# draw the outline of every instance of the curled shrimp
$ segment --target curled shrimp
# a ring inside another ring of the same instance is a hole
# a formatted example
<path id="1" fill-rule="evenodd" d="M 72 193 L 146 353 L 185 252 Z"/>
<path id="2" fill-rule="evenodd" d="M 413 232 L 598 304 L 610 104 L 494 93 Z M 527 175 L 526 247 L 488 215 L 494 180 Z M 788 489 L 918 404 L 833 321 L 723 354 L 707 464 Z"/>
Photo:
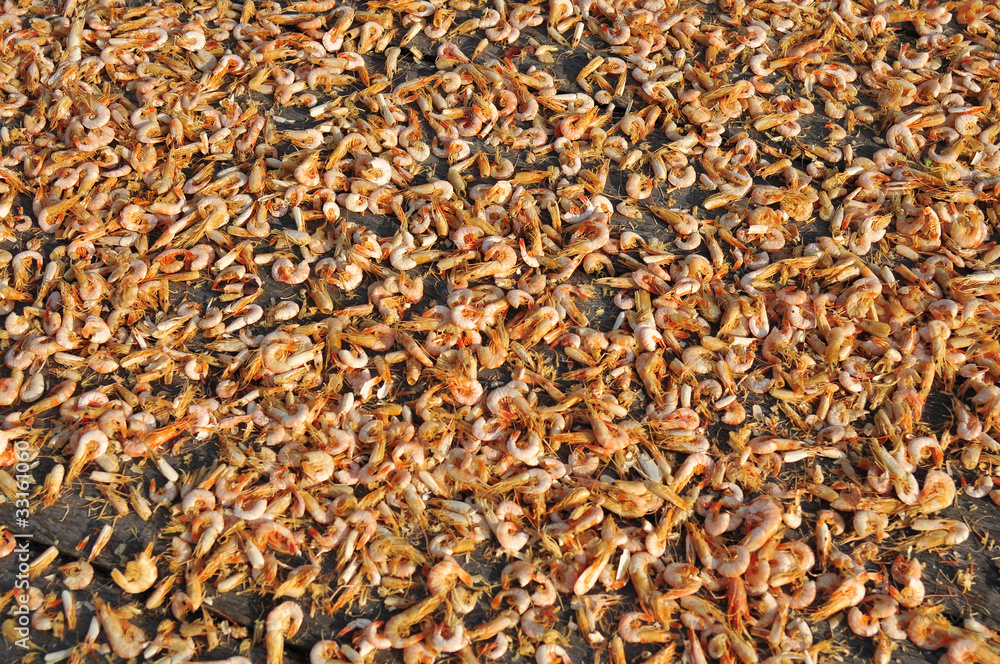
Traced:
<path id="1" fill-rule="evenodd" d="M 565 649 L 561 646 L 556 644 L 547 643 L 541 645 L 537 648 L 535 656 L 537 664 L 572 664 L 572 661 Z"/>
<path id="2" fill-rule="evenodd" d="M 267 664 L 282 664 L 284 651 L 284 639 L 295 635 L 301 626 L 304 616 L 301 608 L 294 601 L 285 601 L 272 610 L 268 615 L 266 621 L 266 638 Z"/>
<path id="3" fill-rule="evenodd" d="M 777 531 L 782 525 L 782 511 L 780 506 L 771 496 L 761 496 L 752 502 L 745 518 L 746 527 L 749 531 L 741 545 L 751 552 L 760 549 Z"/>
<path id="4" fill-rule="evenodd" d="M 80 590 L 86 588 L 92 580 L 94 575 L 93 567 L 87 562 L 83 560 L 77 560 L 60 567 L 60 571 L 63 573 L 62 582 L 69 590 Z"/>
<path id="5" fill-rule="evenodd" d="M 650 197 L 656 181 L 640 173 L 635 173 L 629 177 L 626 183 L 626 192 L 631 199 L 638 200 L 642 200 Z"/>
<path id="6" fill-rule="evenodd" d="M 157 578 L 157 571 L 155 563 L 151 555 L 153 545 L 151 543 L 135 560 L 127 563 L 124 574 L 116 569 L 111 571 L 111 577 L 126 593 L 135 594 L 147 591 L 155 582 Z"/>
<path id="7" fill-rule="evenodd" d="M 672 639 L 670 632 L 666 629 L 655 627 L 646 623 L 652 623 L 653 617 L 643 612 L 632 612 L 624 615 L 619 621 L 618 634 L 626 643 L 665 643 Z"/>
<path id="8" fill-rule="evenodd" d="M 427 588 L 432 596 L 442 595 L 450 591 L 459 580 L 469 586 L 472 582 L 472 578 L 453 558 L 449 557 L 433 566 L 427 576 Z"/>

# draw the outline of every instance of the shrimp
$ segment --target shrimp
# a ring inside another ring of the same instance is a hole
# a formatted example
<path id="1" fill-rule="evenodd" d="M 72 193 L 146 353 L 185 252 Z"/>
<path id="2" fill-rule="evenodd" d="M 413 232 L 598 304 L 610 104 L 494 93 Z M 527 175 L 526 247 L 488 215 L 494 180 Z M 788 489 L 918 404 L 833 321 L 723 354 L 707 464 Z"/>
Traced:
<path id="1" fill-rule="evenodd" d="M 619 621 L 618 634 L 627 643 L 666 643 L 674 638 L 668 630 L 643 624 L 653 622 L 652 616 L 642 612 L 631 612 L 624 615 Z"/>
<path id="2" fill-rule="evenodd" d="M 674 589 L 663 594 L 664 600 L 676 599 L 692 595 L 702 587 L 702 580 L 695 566 L 684 563 L 670 563 L 665 569 L 662 575 L 663 579 Z"/>
<path id="3" fill-rule="evenodd" d="M 333 660 L 338 659 L 342 656 L 342 652 L 338 642 L 331 640 L 320 640 L 315 643 L 310 651 L 310 664 L 328 664 Z"/>
<path id="4" fill-rule="evenodd" d="M 915 465 L 919 465 L 924 458 L 930 457 L 936 467 L 940 467 L 943 462 L 943 452 L 938 442 L 935 438 L 927 436 L 914 437 L 907 445 L 907 457 L 910 462 Z"/>
<path id="5" fill-rule="evenodd" d="M 76 449 L 66 474 L 65 481 L 70 482 L 81 472 L 84 465 L 107 451 L 109 442 L 107 435 L 98 429 L 94 429 L 86 432 L 79 438 Z"/>
<path id="6" fill-rule="evenodd" d="M 69 590 L 80 590 L 86 588 L 92 580 L 94 575 L 94 568 L 87 562 L 82 560 L 78 560 L 62 566 L 59 568 L 63 575 L 63 583 Z"/>
<path id="7" fill-rule="evenodd" d="M 641 200 L 649 198 L 652 194 L 655 183 L 655 180 L 639 173 L 635 173 L 627 180 L 625 189 L 629 197 L 635 200 Z"/>
<path id="8" fill-rule="evenodd" d="M 537 664 L 572 664 L 572 661 L 563 647 L 559 645 L 547 643 L 539 646 L 536 651 L 536 660 Z"/>
<path id="9" fill-rule="evenodd" d="M 455 586 L 457 580 L 461 580 L 465 585 L 471 585 L 472 578 L 453 558 L 449 557 L 434 565 L 427 575 L 427 590 L 434 596 L 446 594 Z"/>
<path id="10" fill-rule="evenodd" d="M 602 450 L 609 454 L 617 452 L 628 448 L 631 440 L 627 430 L 620 425 L 608 422 L 592 408 L 588 408 L 588 420 L 591 425 L 596 442 L 600 445 Z"/>
<path id="11" fill-rule="evenodd" d="M 853 606 L 848 613 L 847 621 L 850 628 L 853 632 L 859 636 L 868 637 L 874 637 L 879 631 L 879 620 L 868 614 L 863 613 L 857 606 Z"/>
<path id="12" fill-rule="evenodd" d="M 728 578 L 738 577 L 744 575 L 750 564 L 750 553 L 744 546 L 734 546 L 726 550 L 725 558 L 718 558 L 715 568 L 721 576 Z"/>
<path id="13" fill-rule="evenodd" d="M 957 491 L 954 481 L 946 472 L 938 470 L 932 470 L 928 472 L 918 498 L 918 504 L 922 512 L 929 514 L 949 507 L 955 500 Z"/>
<path id="14" fill-rule="evenodd" d="M 111 573 L 112 578 L 126 593 L 135 594 L 147 591 L 155 582 L 157 578 L 157 569 L 151 554 L 153 546 L 151 543 L 135 560 L 127 563 L 124 575 L 120 570 L 114 569 Z"/>
<path id="15" fill-rule="evenodd" d="M 295 635 L 303 622 L 304 616 L 301 608 L 294 601 L 285 601 L 272 610 L 268 615 L 266 621 L 266 637 L 265 641 L 267 654 L 266 658 L 267 664 L 282 664 L 284 652 L 284 639 Z"/>
<path id="16" fill-rule="evenodd" d="M 116 610 L 99 598 L 95 597 L 92 601 L 97 612 L 97 616 L 115 654 L 125 659 L 132 659 L 137 657 L 142 653 L 146 643 L 146 636 L 142 629 L 132 624 L 122 617 L 123 613 Z"/>
<path id="17" fill-rule="evenodd" d="M 882 577 L 881 573 L 871 572 L 866 572 L 846 580 L 836 588 L 825 604 L 812 615 L 815 620 L 824 620 L 843 609 L 860 604 L 866 595 L 865 582 L 870 581 L 880 581 Z"/>
<path id="18" fill-rule="evenodd" d="M 562 251 L 563 256 L 573 256 L 586 255 L 603 249 L 608 243 L 610 239 L 610 230 L 607 224 L 607 215 L 601 213 L 583 221 L 571 237 L 570 242 Z"/>
<path id="19" fill-rule="evenodd" d="M 947 519 L 916 519 L 910 524 L 911 528 L 922 533 L 913 540 L 914 549 L 919 552 L 942 546 L 955 546 L 967 540 L 971 532 L 968 525 L 959 521 Z"/>
<path id="20" fill-rule="evenodd" d="M 292 261 L 283 257 L 276 261 L 272 266 L 272 278 L 279 282 L 293 285 L 297 285 L 303 283 L 309 278 L 311 269 L 308 263 L 303 261 L 296 267 Z"/>
<path id="21" fill-rule="evenodd" d="M 445 593 L 438 595 L 433 595 L 389 619 L 384 626 L 384 636 L 390 640 L 392 648 L 404 649 L 423 640 L 423 635 L 419 634 L 407 636 L 403 636 L 403 630 L 418 622 L 432 613 L 445 598 Z"/>
<path id="22" fill-rule="evenodd" d="M 899 589 L 892 587 L 889 590 L 891 597 L 897 601 L 901 606 L 908 608 L 915 608 L 923 602 L 926 595 L 925 587 L 922 581 L 915 576 L 908 576 L 902 581 L 896 581 L 903 587 Z"/>
<path id="23" fill-rule="evenodd" d="M 503 522 L 497 525 L 496 532 L 497 540 L 505 551 L 516 553 L 525 547 L 530 540 L 529 535 L 521 530 L 519 525 L 509 522 Z"/>
<path id="24" fill-rule="evenodd" d="M 605 540 L 602 544 L 602 548 L 598 554 L 590 564 L 580 574 L 573 586 L 574 593 L 579 596 L 586 595 L 597 582 L 599 578 L 600 574 L 607 564 L 615 550 L 611 543 Z"/>
<path id="25" fill-rule="evenodd" d="M 754 552 L 764 546 L 771 537 L 775 534 L 782 524 L 782 511 L 780 506 L 771 496 L 761 496 L 752 502 L 746 517 L 746 526 L 749 532 L 741 544 L 750 552 Z"/>
<path id="26" fill-rule="evenodd" d="M 701 453 L 696 453 L 688 456 L 682 465 L 678 468 L 674 477 L 673 489 L 676 491 L 681 491 L 693 475 L 710 472 L 713 464 L 712 460 L 707 454 Z M 676 421 L 678 413 L 676 411 L 672 416 L 668 416 L 668 420 L 664 420 L 664 423 Z"/>
<path id="27" fill-rule="evenodd" d="M 967 638 L 958 638 L 951 642 L 948 647 L 947 654 L 948 661 L 952 664 L 971 664 L 978 662 L 985 664 L 998 664 L 1000 661 L 1000 656 L 988 646 Z"/>
<path id="28" fill-rule="evenodd" d="M 520 322 L 510 327 L 508 331 L 511 339 L 520 340 L 525 348 L 532 348 L 560 322 L 559 312 L 552 306 L 542 306 L 533 310 Z"/>
<path id="29" fill-rule="evenodd" d="M 573 115 L 566 118 L 560 122 L 558 126 L 561 134 L 571 141 L 576 141 L 581 139 L 592 124 L 600 111 L 596 106 L 589 110 L 583 115 Z"/>

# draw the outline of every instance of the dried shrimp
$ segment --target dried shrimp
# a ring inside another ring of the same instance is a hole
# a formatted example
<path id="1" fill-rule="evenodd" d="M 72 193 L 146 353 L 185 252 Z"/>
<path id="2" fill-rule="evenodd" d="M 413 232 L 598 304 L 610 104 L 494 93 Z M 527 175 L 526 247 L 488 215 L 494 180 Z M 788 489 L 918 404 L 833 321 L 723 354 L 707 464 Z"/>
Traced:
<path id="1" fill-rule="evenodd" d="M 254 635 L 231 625 L 245 655 L 254 643 L 280 664 L 290 642 L 316 662 L 369 662 L 382 650 L 407 663 L 532 658 L 539 664 L 566 664 L 589 648 L 613 661 L 816 662 L 848 633 L 871 641 L 881 663 L 905 640 L 950 662 L 998 662 L 997 636 L 978 622 L 952 623 L 927 591 L 922 560 L 971 538 L 955 501 L 1000 500 L 992 465 L 1000 460 L 1000 272 L 997 239 L 1000 190 L 1000 8 L 982 0 L 948 2 L 559 0 L 530 4 L 372 0 L 363 8 L 330 0 L 195 3 L 62 0 L 56 4 L 5 1 L 0 21 L 0 315 L 4 316 L 0 466 L 39 459 L 41 504 L 57 507 L 83 484 L 114 514 L 167 524 L 138 556 L 109 549 L 113 521 L 80 545 L 50 591 L 30 596 L 33 629 L 77 638 L 51 661 L 96 655 L 187 663 L 220 643 L 210 617 L 214 595 L 250 591 L 271 602 Z M 136 608 L 82 599 L 102 558 L 118 560 L 109 577 L 132 600 L 169 616 L 155 633 L 139 627 Z M 59 556 L 54 545 L 30 563 L 34 579 Z M 4 530 L 0 555 L 13 553 L 13 534 Z M 4 470 L 3 492 L 19 490 Z"/>

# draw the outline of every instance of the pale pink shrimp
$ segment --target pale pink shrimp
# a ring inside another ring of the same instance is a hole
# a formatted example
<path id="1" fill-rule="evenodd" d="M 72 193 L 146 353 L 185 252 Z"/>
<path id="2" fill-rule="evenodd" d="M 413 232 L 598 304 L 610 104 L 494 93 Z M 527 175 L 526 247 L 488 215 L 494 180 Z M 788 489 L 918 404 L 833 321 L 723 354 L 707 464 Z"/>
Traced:
<path id="1" fill-rule="evenodd" d="M 572 661 L 566 651 L 561 645 L 547 643 L 539 646 L 536 651 L 536 660 L 537 664 L 572 664 Z"/>
<path id="2" fill-rule="evenodd" d="M 640 173 L 635 173 L 629 177 L 626 183 L 626 192 L 631 199 L 642 200 L 650 197 L 656 181 Z"/>
<path id="3" fill-rule="evenodd" d="M 460 579 L 465 585 L 471 585 L 472 578 L 454 559 L 449 557 L 433 566 L 427 575 L 427 590 L 434 596 L 442 595 L 450 591 Z"/>
<path id="4" fill-rule="evenodd" d="M 680 491 L 695 474 L 705 473 L 710 472 L 713 464 L 711 457 L 703 453 L 696 453 L 688 456 L 683 463 L 677 470 L 674 477 L 674 490 Z"/>
<path id="5" fill-rule="evenodd" d="M 951 642 L 948 647 L 947 654 L 948 660 L 953 664 L 972 664 L 975 662 L 981 662 L 984 664 L 996 664 L 1000 662 L 1000 658 L 989 646 L 981 644 L 971 639 L 963 638 L 959 638 Z"/>
<path id="6" fill-rule="evenodd" d="M 268 614 L 266 621 L 266 638 L 267 664 L 282 664 L 284 652 L 284 639 L 295 635 L 303 622 L 304 617 L 302 609 L 293 601 L 286 601 L 279 605 Z"/>
<path id="7" fill-rule="evenodd" d="M 624 615 L 619 622 L 618 634 L 625 641 L 629 643 L 665 643 L 673 638 L 669 630 L 642 624 L 654 621 L 651 615 L 640 612 L 632 612 Z"/>
<path id="8" fill-rule="evenodd" d="M 736 546 L 727 548 L 723 557 L 717 559 L 716 569 L 721 576 L 729 578 L 742 576 L 746 571 L 750 563 L 750 554 L 746 547 L 740 546 Z"/>
<path id="9" fill-rule="evenodd" d="M 782 511 L 780 506 L 771 496 L 761 496 L 750 503 L 750 508 L 746 516 L 746 526 L 749 532 L 741 544 L 749 551 L 753 552 L 759 549 L 775 534 L 782 524 Z"/>
<path id="10" fill-rule="evenodd" d="M 94 598 L 93 603 L 97 611 L 97 615 L 101 625 L 116 655 L 125 659 L 137 658 L 146 646 L 146 636 L 142 629 L 123 619 L 119 613 L 100 598 Z"/>
<path id="11" fill-rule="evenodd" d="M 107 436 L 98 429 L 92 429 L 81 435 L 77 443 L 76 449 L 66 474 L 66 481 L 70 482 L 79 474 L 84 465 L 107 451 L 109 441 Z"/>

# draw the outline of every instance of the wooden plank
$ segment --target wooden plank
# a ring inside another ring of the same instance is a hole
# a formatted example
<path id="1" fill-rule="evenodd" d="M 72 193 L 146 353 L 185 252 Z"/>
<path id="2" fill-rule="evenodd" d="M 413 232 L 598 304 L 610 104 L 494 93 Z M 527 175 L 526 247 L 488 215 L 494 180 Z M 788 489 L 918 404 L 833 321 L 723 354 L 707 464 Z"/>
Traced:
<path id="1" fill-rule="evenodd" d="M 144 521 L 133 512 L 125 516 L 118 516 L 104 503 L 102 494 L 90 483 L 79 494 L 65 489 L 56 503 L 46 508 L 38 498 L 30 520 L 30 530 L 36 542 L 45 542 L 46 546 L 55 545 L 63 556 L 88 558 L 100 530 L 107 524 L 113 527 L 111 539 L 93 562 L 100 565 L 118 565 L 122 560 L 135 556 L 150 542 L 154 541 L 169 520 L 162 507 L 154 512 L 151 521 Z M 10 503 L 0 504 L 0 519 L 5 523 L 14 523 L 14 506 Z M 79 552 L 76 547 L 88 537 L 90 541 Z"/>

